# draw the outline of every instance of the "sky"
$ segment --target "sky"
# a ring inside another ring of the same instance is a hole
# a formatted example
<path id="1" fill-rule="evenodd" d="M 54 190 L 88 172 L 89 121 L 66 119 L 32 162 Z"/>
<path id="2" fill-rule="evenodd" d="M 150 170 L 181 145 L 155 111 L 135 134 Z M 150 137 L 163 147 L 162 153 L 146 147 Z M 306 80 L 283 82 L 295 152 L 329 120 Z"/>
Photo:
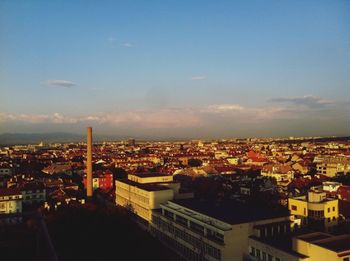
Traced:
<path id="1" fill-rule="evenodd" d="M 94 133 L 106 135 L 164 138 L 208 138 L 269 137 L 350 135 L 350 1 L 297 0 L 283 1 L 170 1 L 88 1 L 40 1 L 0 0 L 0 132 L 23 133 L 60 132 L 84 133 L 86 126 L 93 126 Z"/>

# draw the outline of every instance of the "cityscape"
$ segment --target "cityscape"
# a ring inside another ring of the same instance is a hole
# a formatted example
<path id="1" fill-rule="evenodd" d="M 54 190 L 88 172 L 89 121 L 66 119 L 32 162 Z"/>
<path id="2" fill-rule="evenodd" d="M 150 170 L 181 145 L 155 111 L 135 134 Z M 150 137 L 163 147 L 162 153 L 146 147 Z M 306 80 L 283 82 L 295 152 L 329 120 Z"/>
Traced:
<path id="1" fill-rule="evenodd" d="M 0 261 L 103 261 L 107 260 L 198 261 L 350 261 L 350 2 L 346 1 L 137 1 L 0 1 L 0 147 Z"/>

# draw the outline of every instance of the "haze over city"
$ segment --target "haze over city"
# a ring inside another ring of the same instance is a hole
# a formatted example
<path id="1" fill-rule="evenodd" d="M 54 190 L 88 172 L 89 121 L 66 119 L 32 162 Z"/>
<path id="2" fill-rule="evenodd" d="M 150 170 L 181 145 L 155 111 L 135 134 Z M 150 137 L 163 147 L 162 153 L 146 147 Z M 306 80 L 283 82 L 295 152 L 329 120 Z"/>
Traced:
<path id="1" fill-rule="evenodd" d="M 0 260 L 23 261 L 102 261 L 106 260 L 195 261 L 350 261 L 350 0 L 193 1 L 138 0 L 120 1 L 64 0 L 54 1 L 0 0 Z"/>
<path id="2" fill-rule="evenodd" d="M 99 3 L 91 1 L 1 1 L 0 6 L 0 132 L 20 133 L 67 132 L 83 134 L 86 126 L 93 126 L 96 135 L 124 135 L 157 138 L 211 138 L 260 136 L 305 136 L 348 135 L 350 130 L 350 15 L 350 5 L 348 1 L 234 1 L 103 1 Z"/>

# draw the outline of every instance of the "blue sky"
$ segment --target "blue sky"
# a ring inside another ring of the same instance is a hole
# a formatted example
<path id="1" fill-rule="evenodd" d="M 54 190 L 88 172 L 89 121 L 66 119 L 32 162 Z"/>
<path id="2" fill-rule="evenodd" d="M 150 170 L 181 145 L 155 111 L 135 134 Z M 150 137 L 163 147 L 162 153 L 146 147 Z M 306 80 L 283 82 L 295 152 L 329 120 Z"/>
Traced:
<path id="1" fill-rule="evenodd" d="M 38 1 L 15 1 L 0 1 L 0 132 L 33 132 L 64 131 L 82 133 L 86 125 L 92 125 L 98 133 L 105 134 L 168 137 L 230 137 L 255 136 L 350 135 L 350 1 L 344 1 Z"/>

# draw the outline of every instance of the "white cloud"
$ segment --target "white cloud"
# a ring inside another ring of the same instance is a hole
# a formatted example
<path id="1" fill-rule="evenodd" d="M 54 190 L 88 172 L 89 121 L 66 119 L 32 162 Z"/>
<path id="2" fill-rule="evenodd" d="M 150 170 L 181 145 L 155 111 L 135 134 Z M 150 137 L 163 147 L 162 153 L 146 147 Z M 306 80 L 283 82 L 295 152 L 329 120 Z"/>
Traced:
<path id="1" fill-rule="evenodd" d="M 133 126 L 145 128 L 160 128 L 183 127 L 193 126 L 198 123 L 199 118 L 194 112 L 189 109 L 164 109 L 162 110 L 151 110 L 119 112 L 105 113 L 97 113 L 92 115 L 80 116 L 67 116 L 57 112 L 51 115 L 47 114 L 26 114 L 4 113 L 0 113 L 0 122 L 15 122 L 30 123 L 34 124 L 39 123 L 68 124 L 94 122 L 98 124 Z"/>
<path id="2" fill-rule="evenodd" d="M 107 40 L 112 43 L 116 41 L 116 38 L 111 36 L 110 37 L 109 36 Z"/>
<path id="3" fill-rule="evenodd" d="M 334 102 L 334 101 L 323 99 L 322 98 L 310 95 L 305 95 L 307 96 L 297 97 L 283 97 L 273 98 L 269 100 L 270 102 L 277 103 L 288 103 L 299 106 L 303 106 L 311 108 L 323 108 L 328 106 L 335 103 Z"/>
<path id="4" fill-rule="evenodd" d="M 205 80 L 207 78 L 206 75 L 199 75 L 197 76 L 193 76 L 192 75 L 191 80 L 195 81 L 200 80 Z"/>
<path id="5" fill-rule="evenodd" d="M 121 46 L 129 48 L 133 46 L 131 43 L 125 42 L 126 43 L 122 43 Z"/>
<path id="6" fill-rule="evenodd" d="M 22 122 L 39 123 L 45 121 L 49 120 L 49 116 L 44 114 L 28 114 L 20 113 L 22 114 L 10 113 L 0 113 L 0 122 L 18 121 Z"/>
<path id="7" fill-rule="evenodd" d="M 220 104 L 218 105 L 212 105 L 208 106 L 208 107 L 206 111 L 211 112 L 218 113 L 234 111 L 243 111 L 244 109 L 245 108 L 237 104 Z"/>
<path id="8" fill-rule="evenodd" d="M 57 86 L 69 88 L 74 86 L 77 84 L 71 81 L 65 80 L 48 80 L 44 83 L 51 86 Z"/>

